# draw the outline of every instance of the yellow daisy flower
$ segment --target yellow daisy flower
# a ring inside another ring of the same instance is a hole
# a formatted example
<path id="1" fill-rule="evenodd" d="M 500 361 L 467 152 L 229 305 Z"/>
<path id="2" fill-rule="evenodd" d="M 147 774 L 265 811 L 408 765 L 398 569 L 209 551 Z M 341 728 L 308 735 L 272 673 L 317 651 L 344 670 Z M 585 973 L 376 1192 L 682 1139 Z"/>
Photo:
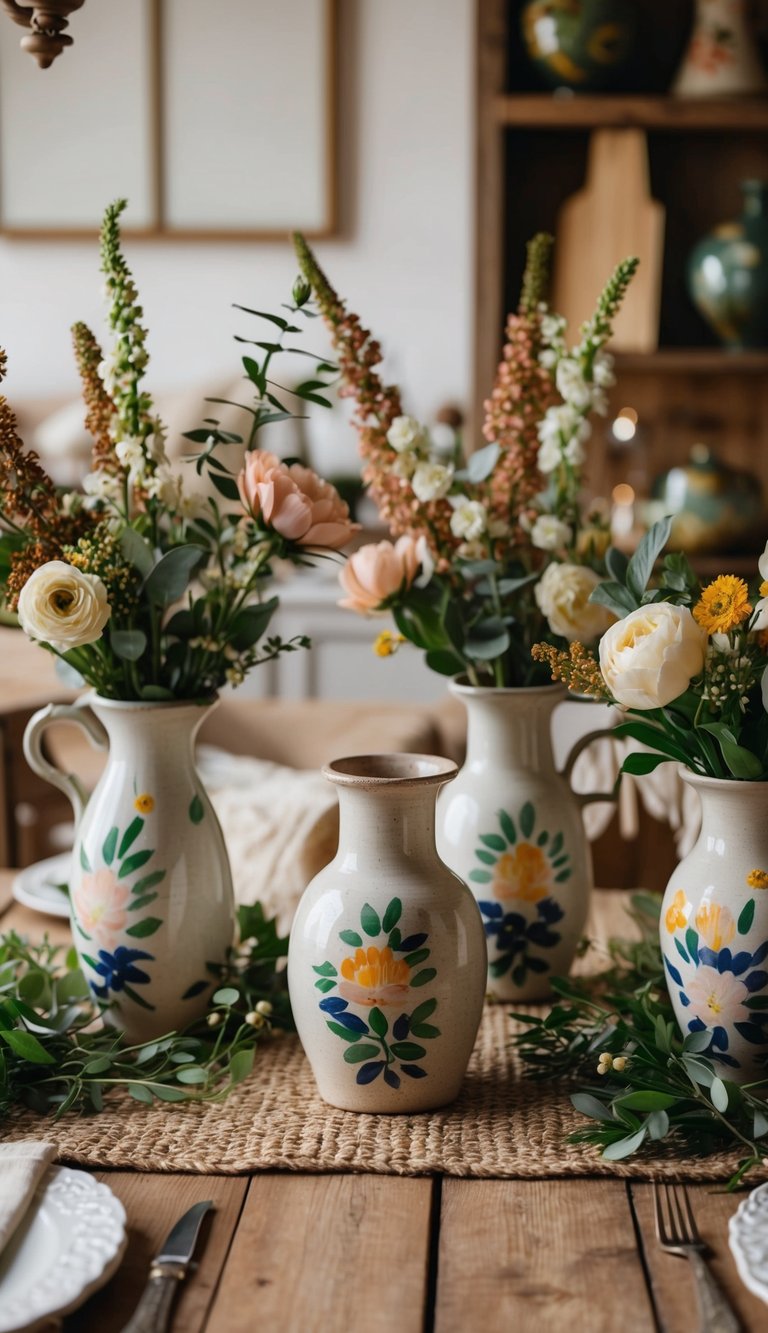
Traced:
<path id="1" fill-rule="evenodd" d="M 702 591 L 700 599 L 693 610 L 694 619 L 710 635 L 717 633 L 726 633 L 735 628 L 750 615 L 753 609 L 748 599 L 748 587 L 744 580 L 732 575 L 720 575 Z"/>
<path id="2" fill-rule="evenodd" d="M 405 642 L 404 636 L 397 634 L 393 634 L 391 631 L 385 630 L 379 634 L 374 642 L 373 647 L 374 652 L 380 657 L 387 657 L 395 654 L 398 650 L 401 644 Z"/>
<path id="3" fill-rule="evenodd" d="M 149 793 L 142 793 L 134 801 L 134 808 L 141 814 L 146 815 L 152 812 L 155 806 L 155 800 Z"/>
<path id="4" fill-rule="evenodd" d="M 746 882 L 749 887 L 755 889 L 768 889 L 768 872 L 757 868 L 749 872 L 746 878 Z"/>

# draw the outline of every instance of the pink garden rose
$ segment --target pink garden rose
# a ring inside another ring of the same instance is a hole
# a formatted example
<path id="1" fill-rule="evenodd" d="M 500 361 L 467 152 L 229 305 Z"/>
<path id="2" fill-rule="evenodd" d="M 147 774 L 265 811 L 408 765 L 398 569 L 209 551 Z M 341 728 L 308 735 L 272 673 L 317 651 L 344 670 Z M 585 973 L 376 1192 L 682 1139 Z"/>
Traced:
<path id="1" fill-rule="evenodd" d="M 286 539 L 302 546 L 338 550 L 344 546 L 359 526 L 351 522 L 348 507 L 331 484 L 321 479 L 310 469 L 300 464 L 285 465 L 273 454 L 263 451 L 251 451 L 247 456 L 237 480 L 241 500 L 247 512 Z"/>
<path id="2" fill-rule="evenodd" d="M 340 606 L 362 614 L 370 615 L 385 609 L 382 604 L 394 595 L 410 587 L 416 576 L 421 561 L 416 540 L 404 535 L 395 544 L 385 541 L 364 546 L 351 555 L 339 575 L 339 581 L 347 596 L 339 601 Z"/>
<path id="3" fill-rule="evenodd" d="M 126 908 L 130 895 L 129 887 L 118 883 L 112 871 L 106 868 L 101 868 L 95 872 L 84 874 L 81 883 L 73 892 L 74 905 L 79 922 L 88 935 L 93 937 L 102 948 L 109 949 L 113 944 L 116 936 L 127 924 Z"/>

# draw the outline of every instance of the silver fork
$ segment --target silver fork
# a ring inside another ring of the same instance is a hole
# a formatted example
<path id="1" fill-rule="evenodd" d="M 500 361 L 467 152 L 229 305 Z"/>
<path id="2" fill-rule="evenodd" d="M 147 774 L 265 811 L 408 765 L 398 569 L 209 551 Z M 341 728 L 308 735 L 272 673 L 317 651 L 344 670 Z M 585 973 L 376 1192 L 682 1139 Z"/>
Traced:
<path id="1" fill-rule="evenodd" d="M 660 1246 L 667 1252 L 687 1258 L 692 1266 L 696 1287 L 701 1333 L 739 1333 L 741 1325 L 706 1264 L 704 1256 L 708 1248 L 700 1236 L 685 1187 L 681 1184 L 664 1182 L 661 1186 L 653 1182 L 656 1233 Z"/>

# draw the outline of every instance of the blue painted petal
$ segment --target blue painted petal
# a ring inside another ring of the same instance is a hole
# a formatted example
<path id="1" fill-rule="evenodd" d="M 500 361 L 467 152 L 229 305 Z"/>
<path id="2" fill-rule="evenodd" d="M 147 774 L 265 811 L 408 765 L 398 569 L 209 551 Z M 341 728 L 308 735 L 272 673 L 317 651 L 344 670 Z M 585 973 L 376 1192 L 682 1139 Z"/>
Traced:
<path id="1" fill-rule="evenodd" d="M 526 960 L 526 964 L 529 970 L 536 973 L 544 973 L 549 971 L 549 964 L 546 960 L 533 956 L 529 956 Z"/>
<path id="2" fill-rule="evenodd" d="M 500 903 L 491 901 L 479 901 L 478 906 L 482 914 L 490 918 L 501 918 L 504 909 Z"/>
<path id="3" fill-rule="evenodd" d="M 514 912 L 510 912 L 504 918 L 503 922 L 504 926 L 507 930 L 519 933 L 525 930 L 527 924 L 526 919 L 522 914 Z"/>
<path id="4" fill-rule="evenodd" d="M 718 971 L 722 974 L 733 970 L 733 960 L 730 948 L 722 948 L 716 956 L 716 964 Z"/>
<path id="5" fill-rule="evenodd" d="M 501 922 L 495 921 L 486 921 L 484 925 L 485 932 L 489 937 L 498 934 L 503 928 Z"/>
<path id="6" fill-rule="evenodd" d="M 369 1030 L 368 1025 L 356 1015 L 350 1012 L 335 1012 L 335 1019 L 341 1025 L 352 1031 L 362 1034 L 367 1034 Z"/>
<path id="7" fill-rule="evenodd" d="M 419 948 L 424 944 L 428 937 L 426 933 L 418 933 L 410 936 L 403 940 L 397 947 L 397 951 L 403 953 L 408 953 Z"/>
<path id="8" fill-rule="evenodd" d="M 542 920 L 551 924 L 562 919 L 564 915 L 563 910 L 554 898 L 548 897 L 540 901 L 537 905 L 537 913 Z"/>
<path id="9" fill-rule="evenodd" d="M 768 941 L 765 941 L 752 955 L 752 965 L 755 966 L 764 961 L 768 955 Z"/>
<path id="10" fill-rule="evenodd" d="M 691 1002 L 689 998 L 682 990 L 679 994 L 679 998 L 681 1003 L 684 1007 L 689 1007 Z"/>
<path id="11" fill-rule="evenodd" d="M 750 992 L 759 990 L 768 984 L 768 972 L 759 970 L 750 973 L 748 976 L 744 977 L 744 984 Z"/>
<path id="12" fill-rule="evenodd" d="M 549 930 L 546 924 L 539 922 L 534 922 L 529 927 L 527 933 L 528 940 L 540 947 L 547 948 L 552 947 L 559 942 L 560 938 L 559 933 Z"/>
<path id="13" fill-rule="evenodd" d="M 768 1043 L 768 1035 L 757 1024 L 749 1022 L 736 1022 L 733 1027 L 744 1039 L 752 1044 L 764 1046 Z"/>
<path id="14" fill-rule="evenodd" d="M 361 1066 L 357 1072 L 356 1081 L 359 1084 L 368 1084 L 375 1080 L 385 1067 L 385 1061 L 380 1061 L 367 1063 Z"/>
<path id="15" fill-rule="evenodd" d="M 701 946 L 698 951 L 698 958 L 701 963 L 717 969 L 718 965 L 718 954 L 707 946 Z"/>
<path id="16" fill-rule="evenodd" d="M 408 1036 L 410 1028 L 409 1015 L 403 1014 L 396 1019 L 393 1025 L 393 1034 L 395 1039 L 399 1041 L 403 1040 Z"/>
<path id="17" fill-rule="evenodd" d="M 722 1051 L 727 1050 L 729 1044 L 727 1031 L 723 1026 L 718 1026 L 713 1029 L 712 1036 L 712 1047 Z"/>
<path id="18" fill-rule="evenodd" d="M 125 967 L 121 975 L 124 982 L 141 983 L 146 983 L 150 981 L 149 975 L 142 970 L 132 965 Z"/>
<path id="19" fill-rule="evenodd" d="M 664 954 L 664 962 L 672 979 L 677 985 L 681 986 L 683 985 L 682 978 L 678 969 L 672 964 L 668 958 Z"/>
<path id="20" fill-rule="evenodd" d="M 735 976 L 741 976 L 751 965 L 751 954 L 746 951 L 741 951 L 734 956 L 732 960 L 730 969 Z"/>
<path id="21" fill-rule="evenodd" d="M 384 1069 L 384 1081 L 391 1087 L 396 1090 L 400 1088 L 401 1081 L 398 1075 L 391 1069 Z"/>
<path id="22" fill-rule="evenodd" d="M 696 1017 L 688 1023 L 689 1031 L 701 1031 L 705 1030 L 705 1024 L 700 1018 Z"/>
<path id="23" fill-rule="evenodd" d="M 712 1051 L 712 1058 L 719 1063 L 735 1068 L 740 1068 L 740 1062 L 729 1054 L 720 1053 Z"/>
<path id="24" fill-rule="evenodd" d="M 404 1064 L 400 1066 L 402 1072 L 412 1078 L 421 1078 L 426 1077 L 426 1071 L 418 1065 L 406 1065 Z"/>
<path id="25" fill-rule="evenodd" d="M 324 999 L 319 1002 L 319 1008 L 324 1011 L 336 1015 L 341 1013 L 348 1008 L 348 1002 L 340 997 L 329 997 Z"/>

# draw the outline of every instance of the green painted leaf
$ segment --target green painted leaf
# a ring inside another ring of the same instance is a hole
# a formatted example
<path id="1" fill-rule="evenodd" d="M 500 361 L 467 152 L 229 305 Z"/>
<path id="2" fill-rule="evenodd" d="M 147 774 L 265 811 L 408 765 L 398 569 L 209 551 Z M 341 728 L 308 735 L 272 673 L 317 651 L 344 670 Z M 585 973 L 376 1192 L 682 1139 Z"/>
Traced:
<path id="1" fill-rule="evenodd" d="M 341 932 L 339 938 L 345 943 L 353 947 L 361 947 L 363 943 L 361 935 L 355 931 L 349 929 Z"/>
<path id="2" fill-rule="evenodd" d="M 390 901 L 385 912 L 382 923 L 382 927 L 385 932 L 392 931 L 399 921 L 402 913 L 402 904 L 400 899 L 396 897 Z"/>
<path id="3" fill-rule="evenodd" d="M 428 968 L 422 970 L 413 977 L 410 983 L 412 987 L 419 987 L 428 983 L 436 976 L 436 968 Z"/>
<path id="4" fill-rule="evenodd" d="M 199 980 L 188 987 L 182 996 L 183 1000 L 194 998 L 205 991 L 212 983 L 205 980 Z"/>
<path id="5" fill-rule="evenodd" d="M 328 979 L 321 979 L 315 982 L 315 987 L 322 992 L 326 993 L 335 988 L 336 982 Z"/>
<path id="6" fill-rule="evenodd" d="M 114 859 L 117 843 L 119 829 L 114 825 L 109 831 L 105 838 L 102 849 L 102 854 L 104 861 L 107 866 L 111 865 Z"/>
<path id="7" fill-rule="evenodd" d="M 81 843 L 79 856 L 81 867 L 87 872 L 91 872 L 91 867 L 84 845 Z"/>
<path id="8" fill-rule="evenodd" d="M 537 841 L 537 845 L 541 847 L 545 846 L 548 840 L 549 836 L 548 831 L 542 831 L 538 836 Z"/>
<path id="9" fill-rule="evenodd" d="M 320 965 L 313 965 L 313 969 L 319 976 L 336 976 L 338 975 L 336 967 L 331 962 L 327 961 Z"/>
<path id="10" fill-rule="evenodd" d="M 563 855 L 555 859 L 552 863 L 554 868 L 559 869 L 565 866 L 568 862 L 570 858 L 568 853 L 564 853 Z"/>
<path id="11" fill-rule="evenodd" d="M 326 1025 L 333 1034 L 338 1036 L 348 1043 L 352 1043 L 356 1042 L 360 1034 L 345 1027 L 335 1022 L 327 1021 Z"/>
<path id="12" fill-rule="evenodd" d="M 490 852 L 482 849 L 477 849 L 475 852 L 475 856 L 483 863 L 490 866 L 496 865 L 497 857 Z"/>
<path id="13" fill-rule="evenodd" d="M 751 898 L 745 905 L 738 918 L 738 932 L 743 935 L 748 933 L 753 923 L 755 912 L 755 899 Z"/>
<path id="14" fill-rule="evenodd" d="M 519 818 L 521 830 L 525 838 L 530 838 L 535 824 L 535 811 L 532 802 L 526 802 L 520 812 Z"/>
<path id="15" fill-rule="evenodd" d="M 571 877 L 572 871 L 569 869 L 560 872 L 555 878 L 555 883 L 564 883 Z"/>
<path id="16" fill-rule="evenodd" d="M 135 923 L 126 929 L 126 934 L 134 938 L 145 938 L 152 935 L 164 924 L 160 918 L 149 916 Z"/>
<path id="17" fill-rule="evenodd" d="M 146 849 L 133 853 L 123 860 L 119 867 L 118 878 L 124 878 L 143 866 L 154 854 L 154 849 Z"/>
<path id="18" fill-rule="evenodd" d="M 687 950 L 690 958 L 693 963 L 698 967 L 698 955 L 699 939 L 696 931 L 691 928 L 687 928 L 685 935 L 685 941 Z"/>
<path id="19" fill-rule="evenodd" d="M 432 1039 L 441 1035 L 441 1030 L 434 1026 L 425 1023 L 413 1024 L 412 1022 L 410 1030 L 413 1036 L 423 1039 Z"/>
<path id="20" fill-rule="evenodd" d="M 375 937 L 381 933 L 381 922 L 378 914 L 370 904 L 365 903 L 361 911 L 361 925 L 364 933 L 370 937 Z"/>
<path id="21" fill-rule="evenodd" d="M 497 812 L 501 828 L 508 842 L 513 845 L 516 841 L 516 830 L 515 825 L 510 815 L 504 809 Z"/>
<path id="22" fill-rule="evenodd" d="M 430 999 L 419 1005 L 413 1012 L 410 1017 L 411 1023 L 421 1023 L 428 1019 L 434 1012 L 437 1006 L 437 999 Z"/>
<path id="23" fill-rule="evenodd" d="M 408 965 L 412 967 L 426 960 L 430 954 L 430 948 L 421 948 L 405 956 L 404 960 Z"/>
<path id="24" fill-rule="evenodd" d="M 416 1043 L 405 1041 L 392 1043 L 391 1047 L 392 1053 L 399 1059 L 405 1061 L 410 1061 L 419 1060 L 427 1054 L 426 1049 Z"/>
<path id="25" fill-rule="evenodd" d="M 158 895 L 155 893 L 149 893 L 139 897 L 133 897 L 127 906 L 127 910 L 132 911 L 138 910 L 144 908 L 157 899 Z"/>
<path id="26" fill-rule="evenodd" d="M 505 851 L 507 845 L 506 840 L 497 834 L 480 834 L 480 840 L 486 847 L 499 852 Z"/>
<path id="27" fill-rule="evenodd" d="M 122 859 L 142 830 L 144 826 L 144 821 L 142 817 L 136 816 L 128 826 L 124 833 L 120 843 L 118 855 Z"/>
<path id="28" fill-rule="evenodd" d="M 377 1007 L 373 1007 L 370 1011 L 368 1019 L 370 1027 L 375 1034 L 381 1037 L 386 1037 L 389 1027 L 388 1020 L 382 1011 Z"/>
<path id="29" fill-rule="evenodd" d="M 393 950 L 399 950 L 402 940 L 401 930 L 396 926 L 390 933 L 388 940 L 388 946 Z"/>
<path id="30" fill-rule="evenodd" d="M 562 833 L 557 833 L 553 839 L 550 849 L 550 855 L 554 857 L 559 854 L 563 846 L 564 838 Z"/>
<path id="31" fill-rule="evenodd" d="M 525 983 L 527 975 L 527 970 L 524 963 L 521 963 L 513 968 L 511 975 L 513 983 L 518 987 L 522 987 Z"/>
<path id="32" fill-rule="evenodd" d="M 190 803 L 188 812 L 190 821 L 196 825 L 202 822 L 205 813 L 202 801 L 199 795 L 195 795 Z"/>
<path id="33" fill-rule="evenodd" d="M 493 878 L 490 872 L 477 868 L 475 868 L 469 872 L 468 878 L 471 882 L 484 884 L 491 882 L 492 878 Z"/>
<path id="34" fill-rule="evenodd" d="M 346 1062 L 352 1064 L 361 1063 L 367 1060 L 373 1059 L 381 1055 L 381 1048 L 368 1042 L 362 1042 L 349 1046 L 344 1052 L 343 1057 Z"/>
<path id="35" fill-rule="evenodd" d="M 137 881 L 132 887 L 133 894 L 142 894 L 155 887 L 166 877 L 166 870 L 159 870 L 153 872 Z"/>
<path id="36" fill-rule="evenodd" d="M 244 1081 L 252 1072 L 256 1053 L 256 1048 L 252 1046 L 237 1050 L 231 1057 L 229 1063 L 229 1072 L 233 1084 L 238 1084 Z"/>
<path id="37" fill-rule="evenodd" d="M 131 987 L 126 984 L 124 988 L 124 994 L 134 1003 L 140 1007 L 148 1011 L 155 1011 L 155 1005 L 149 1002 Z"/>
<path id="38" fill-rule="evenodd" d="M 489 964 L 489 970 L 491 975 L 495 978 L 501 977 L 507 973 L 512 965 L 513 955 L 507 954 L 493 959 Z"/>

